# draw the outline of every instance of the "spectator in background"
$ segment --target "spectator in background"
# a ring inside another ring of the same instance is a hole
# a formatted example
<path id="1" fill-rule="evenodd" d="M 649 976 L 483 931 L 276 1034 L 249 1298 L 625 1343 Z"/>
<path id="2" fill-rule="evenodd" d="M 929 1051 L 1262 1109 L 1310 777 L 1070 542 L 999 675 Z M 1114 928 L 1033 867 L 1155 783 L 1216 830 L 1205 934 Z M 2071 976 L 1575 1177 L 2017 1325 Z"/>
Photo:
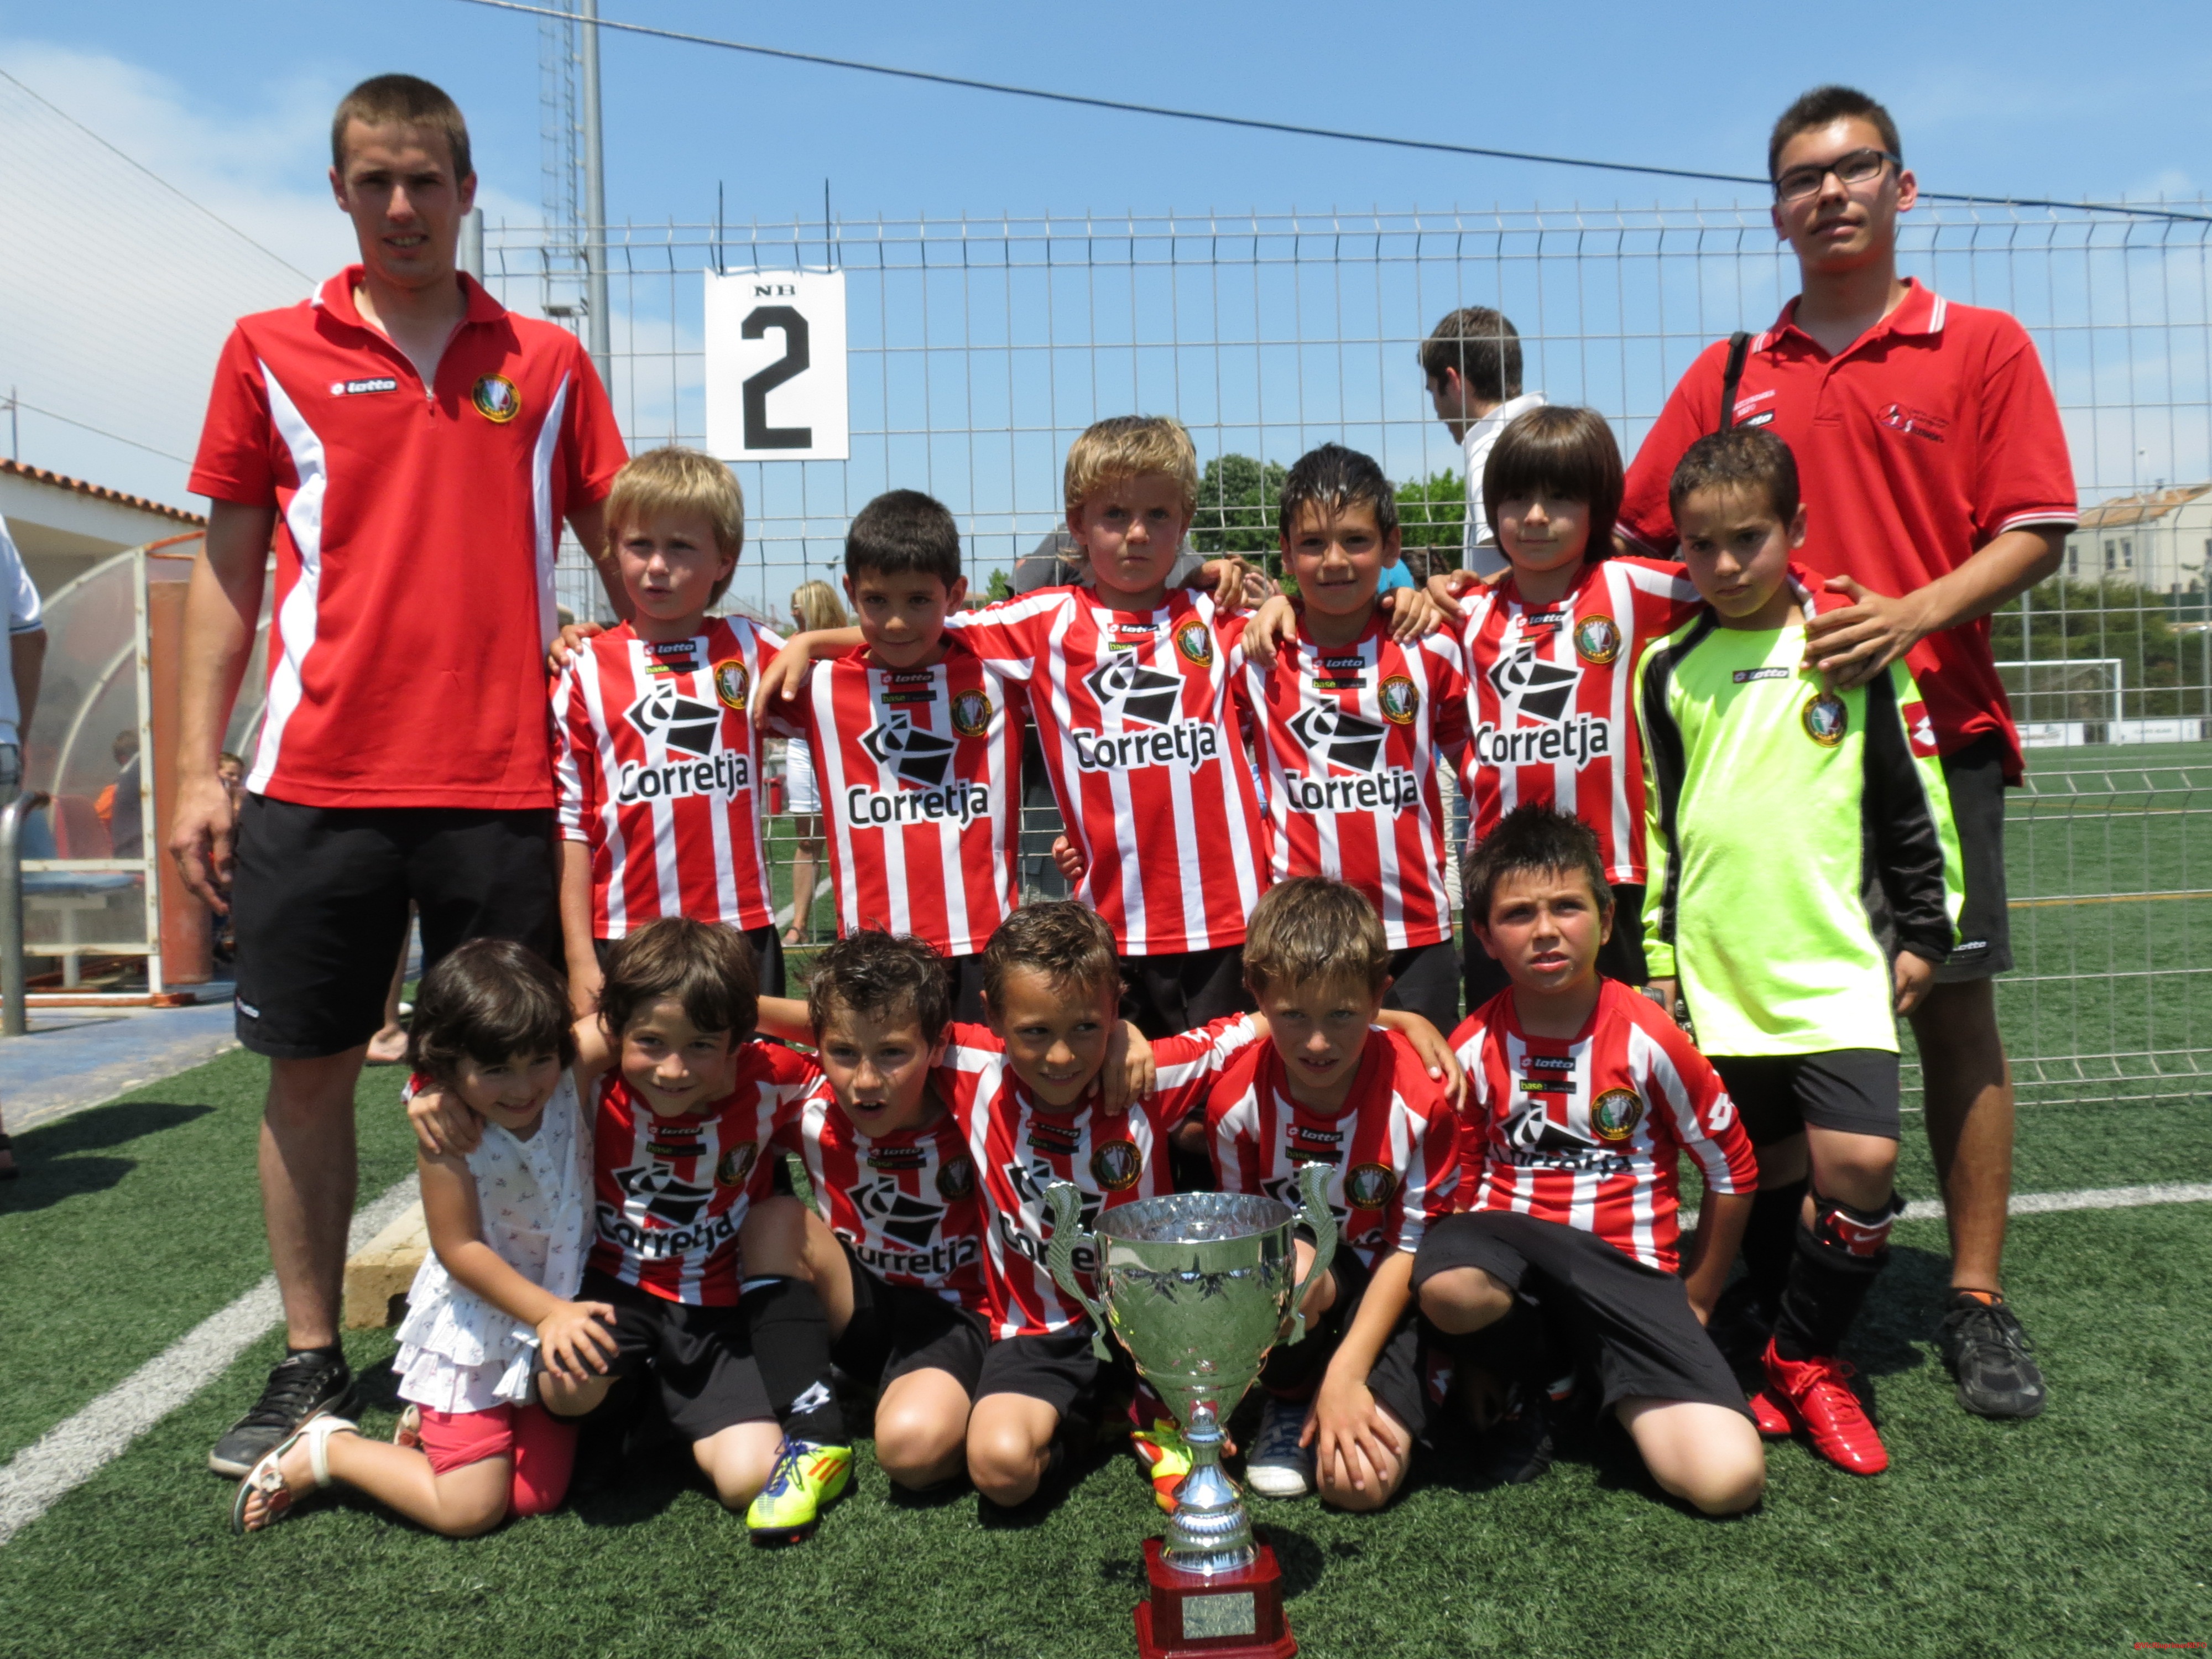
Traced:
<path id="1" fill-rule="evenodd" d="M 0 807 L 13 801 L 21 790 L 23 779 L 23 753 L 36 703 L 46 643 L 40 599 L 3 520 L 0 519 L 0 595 L 6 596 L 9 672 L 0 679 Z M 17 1173 L 9 1137 L 0 1131 L 0 1180 L 15 1179 Z"/>
<path id="2" fill-rule="evenodd" d="M 824 850 L 818 793 L 808 743 L 793 738 L 787 741 L 785 767 L 787 810 L 793 815 L 795 841 L 792 866 L 792 912 L 783 941 L 787 945 L 802 944 L 811 938 L 813 901 Z M 851 622 L 833 586 L 817 579 L 801 585 L 791 596 L 791 612 L 797 632 L 845 628 Z"/>
<path id="3" fill-rule="evenodd" d="M 1456 308 L 1441 320 L 1421 346 L 1419 356 L 1435 411 L 1462 447 L 1467 513 L 1462 568 L 1488 578 L 1506 568 L 1484 509 L 1481 480 L 1486 459 L 1500 433 L 1518 415 L 1545 402 L 1542 392 L 1522 394 L 1522 353 L 1517 330 L 1502 313 L 1482 306 Z"/>
<path id="4" fill-rule="evenodd" d="M 118 777 L 94 798 L 94 813 L 108 833 L 111 856 L 125 859 L 143 856 L 143 819 L 140 779 L 140 738 L 135 727 L 117 732 L 112 744 L 112 755 L 118 769 Z"/>

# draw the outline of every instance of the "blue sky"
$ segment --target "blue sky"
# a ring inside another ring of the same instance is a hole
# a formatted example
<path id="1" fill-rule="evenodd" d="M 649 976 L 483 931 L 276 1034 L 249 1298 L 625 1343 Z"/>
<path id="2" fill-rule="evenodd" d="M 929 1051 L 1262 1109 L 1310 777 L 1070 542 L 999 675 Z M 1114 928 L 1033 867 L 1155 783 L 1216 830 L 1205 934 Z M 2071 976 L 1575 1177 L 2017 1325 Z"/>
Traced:
<path id="1" fill-rule="evenodd" d="M 1809 13 L 1766 6 L 1192 4 L 1129 0 L 1113 7 L 817 5 L 793 14 L 702 0 L 604 0 L 609 15 L 789 47 L 1145 101 L 1462 142 L 1756 173 L 1772 116 L 1805 86 L 1832 78 L 1861 84 L 1890 103 L 1925 186 L 2063 198 L 2197 194 L 2212 179 L 2212 12 L 2200 3 L 2137 5 L 2089 52 L 2081 9 L 2040 3 L 1821 8 L 1817 33 L 1796 26 Z M 0 210 L 17 228 L 0 252 L 0 384 L 143 447 L 24 413 L 24 459 L 178 500 L 208 369 L 228 316 L 288 300 L 348 255 L 346 228 L 322 188 L 328 108 L 344 88 L 369 73 L 404 68 L 446 84 L 466 110 L 492 216 L 534 216 L 540 194 L 538 21 L 449 0 L 229 0 L 218 9 L 96 3 L 0 19 L 0 66 L 272 252 L 256 253 L 112 158 L 88 163 L 40 112 L 58 161 L 0 177 Z M 1075 110 L 616 35 L 605 46 L 610 217 L 644 223 L 711 219 L 720 185 L 732 220 L 818 216 L 825 178 L 840 217 L 1055 212 L 1605 205 L 1727 201 L 1732 188 L 1401 152 Z M 64 409 L 72 368 L 103 395 Z M 135 336 L 98 321 L 121 309 L 137 319 Z M 135 395 L 106 395 L 119 372 Z"/>

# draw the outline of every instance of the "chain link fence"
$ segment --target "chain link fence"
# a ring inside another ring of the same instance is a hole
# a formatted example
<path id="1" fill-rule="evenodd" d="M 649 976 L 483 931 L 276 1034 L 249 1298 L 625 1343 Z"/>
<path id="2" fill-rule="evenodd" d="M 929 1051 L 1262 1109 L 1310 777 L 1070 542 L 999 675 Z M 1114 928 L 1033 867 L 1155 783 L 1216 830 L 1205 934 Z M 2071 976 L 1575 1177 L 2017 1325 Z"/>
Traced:
<path id="1" fill-rule="evenodd" d="M 701 272 L 836 268 L 847 272 L 851 459 L 741 465 L 750 537 L 730 603 L 779 623 L 799 582 L 837 575 L 846 521 L 878 491 L 915 486 L 942 499 L 963 524 L 974 588 L 988 593 L 1060 522 L 1060 468 L 1068 441 L 1097 417 L 1131 411 L 1176 413 L 1193 431 L 1206 471 L 1197 534 L 1201 543 L 1267 546 L 1277 470 L 1324 440 L 1368 450 L 1402 488 L 1415 554 L 1457 550 L 1463 529 L 1458 446 L 1431 411 L 1415 351 L 1437 319 L 1464 304 L 1501 309 L 1522 333 L 1528 390 L 1601 409 L 1632 454 L 1680 373 L 1712 339 L 1769 322 L 1796 287 L 1796 264 L 1760 206 L 1721 209 L 930 219 L 633 227 L 609 237 L 615 404 L 631 445 L 704 442 Z M 2030 786 L 2010 798 L 2008 847 L 2018 971 L 2002 981 L 2002 1013 L 2026 1101 L 2051 1103 L 2203 1094 L 2212 1057 L 2212 880 L 2200 842 L 2211 822 L 2212 623 L 2205 596 L 2212 550 L 2212 219 L 2197 203 L 2184 216 L 1921 207 L 1905 221 L 1903 267 L 1953 300 L 2011 310 L 2034 334 L 2067 423 L 2085 514 L 2061 573 L 1996 618 L 1996 645 L 2033 746 Z M 487 283 L 510 306 L 574 317 L 573 249 L 549 246 L 535 227 L 487 235 Z M 571 549 L 561 570 L 562 601 L 581 615 L 601 610 L 596 580 Z M 1049 892 L 1049 805 L 1036 807 L 1028 884 Z M 791 820 L 775 824 L 787 903 Z"/>

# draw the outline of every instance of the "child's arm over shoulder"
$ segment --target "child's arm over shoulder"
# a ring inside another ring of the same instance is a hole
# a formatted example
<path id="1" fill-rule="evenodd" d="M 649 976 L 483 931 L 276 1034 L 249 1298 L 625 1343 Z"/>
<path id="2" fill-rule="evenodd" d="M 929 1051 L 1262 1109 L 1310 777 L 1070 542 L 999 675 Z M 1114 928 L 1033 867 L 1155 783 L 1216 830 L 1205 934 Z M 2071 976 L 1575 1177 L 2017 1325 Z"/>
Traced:
<path id="1" fill-rule="evenodd" d="M 858 627 L 805 631 L 783 642 L 773 658 L 760 669 L 750 708 L 756 726 L 778 720 L 791 721 L 797 712 L 790 708 L 807 683 L 813 662 L 844 654 L 865 642 Z M 775 638 L 761 629 L 765 641 Z"/>
<path id="2" fill-rule="evenodd" d="M 1376 1015 L 1376 1024 L 1401 1037 L 1413 1053 L 1430 1079 L 1440 1085 L 1455 1110 L 1464 1106 L 1467 1091 L 1466 1073 L 1452 1046 L 1432 1024 L 1421 1016 L 1407 1011 L 1384 1009 Z"/>
<path id="3" fill-rule="evenodd" d="M 804 1000 L 763 995 L 757 999 L 757 1030 L 760 1036 L 812 1048 L 815 1039 L 807 1003 Z"/>

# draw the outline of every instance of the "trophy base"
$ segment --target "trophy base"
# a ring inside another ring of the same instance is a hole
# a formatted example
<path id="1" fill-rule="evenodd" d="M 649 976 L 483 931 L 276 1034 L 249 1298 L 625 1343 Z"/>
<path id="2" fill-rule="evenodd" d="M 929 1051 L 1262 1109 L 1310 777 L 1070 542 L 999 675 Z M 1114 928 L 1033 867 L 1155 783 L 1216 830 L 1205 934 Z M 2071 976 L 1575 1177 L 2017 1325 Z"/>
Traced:
<path id="1" fill-rule="evenodd" d="M 1150 1598 L 1134 1609 L 1139 1659 L 1291 1659 L 1297 1650 L 1282 1607 L 1280 1571 L 1272 1547 L 1259 1541 L 1256 1561 L 1237 1571 L 1204 1576 L 1181 1571 L 1167 1562 L 1159 1540 L 1152 1537 L 1144 1543 Z"/>

